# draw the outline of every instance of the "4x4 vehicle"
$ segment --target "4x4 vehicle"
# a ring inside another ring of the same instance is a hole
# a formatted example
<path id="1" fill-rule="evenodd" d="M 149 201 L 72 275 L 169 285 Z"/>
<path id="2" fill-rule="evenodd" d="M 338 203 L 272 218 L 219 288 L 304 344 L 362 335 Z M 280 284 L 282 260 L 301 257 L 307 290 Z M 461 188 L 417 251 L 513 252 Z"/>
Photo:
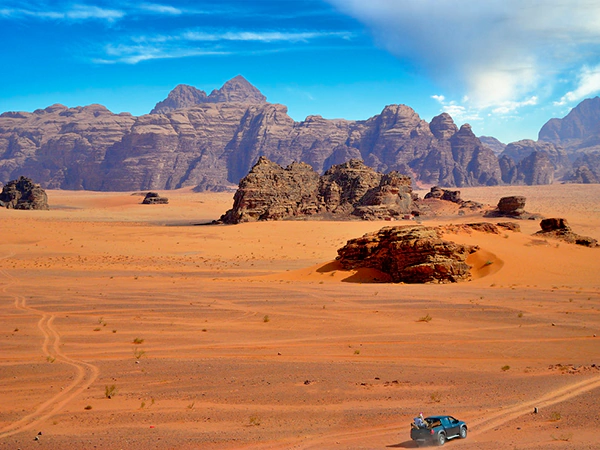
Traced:
<path id="1" fill-rule="evenodd" d="M 419 427 L 414 423 L 411 424 L 411 439 L 418 442 L 419 444 L 432 443 L 439 445 L 444 445 L 447 440 L 459 437 L 463 439 L 467 437 L 467 427 L 466 422 L 458 420 L 451 416 L 430 416 L 425 418 L 425 425 Z"/>

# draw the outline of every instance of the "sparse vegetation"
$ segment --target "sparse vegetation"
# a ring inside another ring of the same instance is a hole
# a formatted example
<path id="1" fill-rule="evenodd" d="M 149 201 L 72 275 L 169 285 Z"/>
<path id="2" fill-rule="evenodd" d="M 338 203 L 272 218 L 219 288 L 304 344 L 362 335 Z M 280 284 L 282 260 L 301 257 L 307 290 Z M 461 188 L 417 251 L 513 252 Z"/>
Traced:
<path id="1" fill-rule="evenodd" d="M 94 328 L 93 332 L 94 330 L 96 332 L 101 330 L 101 328 L 97 327 L 98 328 Z"/>
<path id="2" fill-rule="evenodd" d="M 49 355 L 48 357 L 47 355 L 46 361 L 50 363 L 54 363 L 56 359 L 56 358 Z"/>
<path id="3" fill-rule="evenodd" d="M 502 371 L 506 371 L 510 370 L 510 366 L 509 365 L 505 365 L 502 367 L 501 368 Z"/>
<path id="4" fill-rule="evenodd" d="M 112 384 L 114 385 L 106 385 L 105 388 L 105 397 L 108 399 L 110 399 L 117 394 L 117 389 L 116 385 Z"/>
<path id="5" fill-rule="evenodd" d="M 255 416 L 251 416 L 249 420 L 249 425 L 252 426 L 259 426 L 261 425 L 261 421 L 259 417 Z"/>
<path id="6" fill-rule="evenodd" d="M 561 413 L 557 411 L 553 411 L 550 416 L 550 421 L 559 421 L 563 418 L 562 417 Z"/>
<path id="7" fill-rule="evenodd" d="M 355 349 L 357 350 L 354 350 L 354 355 L 358 355 L 360 354 L 360 350 L 359 349 Z"/>
<path id="8" fill-rule="evenodd" d="M 493 263 L 493 261 L 489 260 L 487 260 L 484 264 L 483 266 L 485 267 L 486 266 L 492 265 Z"/>
<path id="9" fill-rule="evenodd" d="M 187 409 L 191 410 L 193 409 L 195 405 L 195 401 L 187 405 Z"/>
<path id="10" fill-rule="evenodd" d="M 432 318 L 428 312 L 426 315 L 418 319 L 418 322 L 424 322 L 429 323 L 432 319 Z"/>
<path id="11" fill-rule="evenodd" d="M 90 405 L 88 405 L 83 408 L 86 410 L 91 410 L 92 408 L 92 406 Z"/>
<path id="12" fill-rule="evenodd" d="M 571 440 L 573 436 L 573 433 L 565 433 L 557 436 L 553 435 L 551 435 L 551 436 L 554 441 L 560 441 L 567 442 Z"/>
<path id="13" fill-rule="evenodd" d="M 267 323 L 268 321 L 269 323 L 270 319 L 268 315 L 265 315 L 263 318 L 263 322 Z"/>
<path id="14" fill-rule="evenodd" d="M 134 344 L 138 345 L 143 343 L 144 341 L 145 340 L 138 337 L 137 337 L 131 342 Z"/>
<path id="15" fill-rule="evenodd" d="M 518 314 L 518 318 L 522 318 L 523 316 L 523 312 L 519 312 Z"/>
<path id="16" fill-rule="evenodd" d="M 432 402 L 437 403 L 441 402 L 441 396 L 439 392 L 433 392 L 432 394 L 431 392 L 430 398 Z"/>
<path id="17" fill-rule="evenodd" d="M 136 348 L 134 348 L 133 351 L 135 359 L 138 360 L 142 358 L 146 353 L 144 350 Z"/>

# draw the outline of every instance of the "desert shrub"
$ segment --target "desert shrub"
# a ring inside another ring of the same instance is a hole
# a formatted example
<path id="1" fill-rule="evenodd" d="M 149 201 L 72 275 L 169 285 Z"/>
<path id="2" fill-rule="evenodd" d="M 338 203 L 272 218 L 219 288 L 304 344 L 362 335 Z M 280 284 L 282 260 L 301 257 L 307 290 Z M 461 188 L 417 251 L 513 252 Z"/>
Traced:
<path id="1" fill-rule="evenodd" d="M 501 370 L 504 371 L 508 371 L 510 368 L 510 366 L 508 365 L 503 365 L 505 366 L 501 367 Z"/>
<path id="2" fill-rule="evenodd" d="M 138 337 L 137 337 L 131 342 L 137 345 L 142 344 L 144 341 L 145 340 Z"/>
<path id="3" fill-rule="evenodd" d="M 426 315 L 418 319 L 418 322 L 425 322 L 427 323 L 431 321 L 432 319 L 432 318 L 428 312 Z"/>
<path id="4" fill-rule="evenodd" d="M 117 389 L 116 385 L 112 384 L 114 385 L 106 385 L 105 388 L 105 397 L 108 399 L 110 399 L 117 394 Z"/>

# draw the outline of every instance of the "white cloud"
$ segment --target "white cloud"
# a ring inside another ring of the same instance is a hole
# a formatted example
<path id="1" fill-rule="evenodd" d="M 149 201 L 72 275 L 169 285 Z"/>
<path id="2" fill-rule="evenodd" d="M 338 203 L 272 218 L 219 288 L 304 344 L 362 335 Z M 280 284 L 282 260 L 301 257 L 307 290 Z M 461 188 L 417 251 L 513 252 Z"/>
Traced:
<path id="1" fill-rule="evenodd" d="M 600 2 L 589 0 L 371 0 L 327 0 L 341 11 L 353 16 L 368 27 L 379 45 L 434 77 L 442 87 L 457 96 L 468 95 L 470 103 L 479 108 L 512 108 L 511 103 L 523 103 L 539 90 L 550 90 L 549 86 L 556 86 L 558 79 L 578 67 L 600 63 Z M 597 85 L 597 79 L 590 75 L 581 85 L 581 93 Z M 573 96 L 578 95 L 578 89 L 573 92 Z"/>
<path id="2" fill-rule="evenodd" d="M 584 67 L 579 75 L 577 87 L 572 91 L 567 92 L 555 105 L 560 106 L 575 102 L 600 92 L 600 66 L 593 67 L 595 68 Z"/>
<path id="3" fill-rule="evenodd" d="M 164 49 L 150 46 L 140 45 L 128 46 L 130 45 L 108 45 L 105 50 L 108 58 L 97 58 L 92 61 L 98 64 L 113 64 L 117 63 L 134 64 L 144 61 L 160 59 L 172 59 L 196 56 L 221 55 L 225 55 L 229 54 L 228 52 L 199 49 Z"/>
<path id="4" fill-rule="evenodd" d="M 108 9 L 95 6 L 85 5 L 74 5 L 69 8 L 64 10 L 50 10 L 15 8 L 8 8 L 0 10 L 0 16 L 6 18 L 32 17 L 37 19 L 66 20 L 104 20 L 109 22 L 113 22 L 124 17 L 127 14 L 123 11 L 114 9 Z"/>
<path id="5" fill-rule="evenodd" d="M 157 4 L 153 3 L 143 3 L 139 5 L 140 10 L 147 11 L 153 13 L 163 14 L 170 15 L 180 15 L 184 12 L 181 9 L 168 5 Z"/>

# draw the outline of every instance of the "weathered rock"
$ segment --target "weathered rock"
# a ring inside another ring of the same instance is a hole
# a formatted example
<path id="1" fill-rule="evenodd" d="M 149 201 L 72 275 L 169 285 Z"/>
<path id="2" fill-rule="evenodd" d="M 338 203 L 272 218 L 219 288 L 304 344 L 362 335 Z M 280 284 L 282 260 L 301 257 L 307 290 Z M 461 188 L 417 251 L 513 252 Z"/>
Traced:
<path id="1" fill-rule="evenodd" d="M 598 247 L 598 241 L 593 238 L 579 235 L 573 232 L 565 218 L 548 218 L 548 219 L 544 219 L 539 223 L 542 230 L 535 233 L 534 236 L 558 239 L 566 242 L 589 247 Z"/>
<path id="2" fill-rule="evenodd" d="M 541 218 L 541 216 L 537 214 L 527 212 L 525 209 L 526 198 L 522 196 L 510 196 L 506 197 L 502 197 L 498 203 L 496 210 L 488 211 L 485 215 L 485 217 L 509 217 L 519 219 L 527 219 L 532 220 L 537 218 Z"/>
<path id="3" fill-rule="evenodd" d="M 500 155 L 504 150 L 506 148 L 506 144 L 503 143 L 497 139 L 493 137 L 489 136 L 478 136 L 479 140 L 481 141 L 483 145 L 491 149 L 496 155 Z"/>
<path id="4" fill-rule="evenodd" d="M 518 223 L 512 222 L 499 222 L 498 221 L 497 226 L 514 232 L 520 232 L 521 230 L 520 226 Z"/>
<path id="5" fill-rule="evenodd" d="M 251 171 L 240 183 L 235 195 L 233 208 L 225 213 L 220 220 L 225 223 L 232 224 L 261 220 L 279 220 L 287 218 L 316 214 L 319 210 L 318 190 L 319 176 L 309 165 L 302 163 L 294 163 L 285 169 L 262 156 Z"/>
<path id="6" fill-rule="evenodd" d="M 434 198 L 460 204 L 462 202 L 461 195 L 460 191 L 455 191 L 443 189 L 437 186 L 433 186 L 430 190 L 431 191 L 424 196 L 425 199 Z"/>
<path id="7" fill-rule="evenodd" d="M 523 213 L 525 208 L 526 200 L 525 196 L 510 196 L 508 197 L 502 197 L 498 203 L 497 207 L 499 212 L 506 215 L 519 215 Z"/>
<path id="8" fill-rule="evenodd" d="M 588 184 L 591 183 L 600 183 L 600 152 L 593 152 L 591 153 L 584 153 L 575 160 L 573 164 L 573 172 L 567 178 L 567 182 Z"/>
<path id="9" fill-rule="evenodd" d="M 338 260 L 344 269 L 372 268 L 388 274 L 394 282 L 417 283 L 440 282 L 455 282 L 469 279 L 470 273 L 470 267 L 466 262 L 467 255 L 476 251 L 478 247 L 457 244 L 441 239 L 441 230 L 432 227 L 416 226 L 384 227 L 377 232 L 369 233 L 360 238 L 350 240 L 344 247 L 338 250 Z"/>
<path id="10" fill-rule="evenodd" d="M 343 218 L 348 219 L 355 216 L 370 220 L 391 218 L 410 213 L 412 206 L 412 191 L 410 178 L 394 172 L 383 175 L 366 166 L 362 161 L 352 160 L 340 165 L 333 166 L 321 177 L 309 165 L 302 163 L 293 163 L 285 169 L 262 156 L 248 175 L 241 182 L 235 195 L 233 208 L 225 213 L 220 220 L 230 224 L 260 220 L 276 220 L 319 215 L 329 215 L 333 218 Z"/>
<path id="11" fill-rule="evenodd" d="M 168 204 L 168 198 L 160 196 L 158 193 L 154 192 L 148 192 L 142 202 L 142 204 Z"/>
<path id="12" fill-rule="evenodd" d="M 17 180 L 13 180 L 9 182 L 4 186 L 0 195 L 0 206 L 11 209 L 32 210 L 49 210 L 47 193 L 41 188 L 39 184 L 35 184 L 31 179 L 22 176 Z"/>

